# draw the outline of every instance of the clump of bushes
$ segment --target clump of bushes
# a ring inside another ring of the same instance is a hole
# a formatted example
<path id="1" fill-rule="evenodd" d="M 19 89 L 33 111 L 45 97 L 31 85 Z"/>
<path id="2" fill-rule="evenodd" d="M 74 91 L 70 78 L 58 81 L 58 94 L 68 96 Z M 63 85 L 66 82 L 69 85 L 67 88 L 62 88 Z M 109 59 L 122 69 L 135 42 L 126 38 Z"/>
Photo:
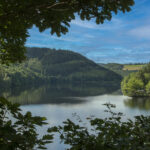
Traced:
<path id="1" fill-rule="evenodd" d="M 121 84 L 122 91 L 124 95 L 131 96 L 131 97 L 140 96 L 150 96 L 150 64 L 149 64 L 137 72 L 133 73 L 132 73 L 124 78 Z"/>
<path id="2" fill-rule="evenodd" d="M 77 124 L 68 119 L 63 124 L 63 126 L 55 127 L 55 131 L 59 133 L 61 141 L 65 144 L 70 145 L 70 148 L 67 150 L 149 150 L 150 148 L 150 116 L 145 117 L 141 115 L 142 116 L 136 116 L 133 120 L 127 119 L 129 120 L 123 122 L 122 120 L 123 114 L 119 112 L 120 113 L 114 113 L 116 112 L 112 111 L 112 107 L 116 107 L 114 105 L 110 104 L 104 104 L 109 108 L 105 111 L 111 114 L 110 117 L 104 118 L 105 119 L 97 118 L 87 118 L 89 121 L 91 126 L 91 130 L 88 128 L 80 124 Z"/>

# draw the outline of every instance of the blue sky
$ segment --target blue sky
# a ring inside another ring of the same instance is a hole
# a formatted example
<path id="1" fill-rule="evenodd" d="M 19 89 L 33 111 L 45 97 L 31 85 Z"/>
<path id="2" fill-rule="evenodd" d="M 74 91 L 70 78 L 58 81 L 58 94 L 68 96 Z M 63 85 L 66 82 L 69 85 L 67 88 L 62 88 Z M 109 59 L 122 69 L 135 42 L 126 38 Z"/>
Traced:
<path id="1" fill-rule="evenodd" d="M 83 55 L 96 62 L 103 63 L 108 63 L 112 62 L 119 63 L 125 63 L 146 62 L 150 62 L 150 0 L 135 0 L 135 4 L 132 8 L 132 11 L 126 14 L 120 13 L 118 15 L 114 15 L 110 22 L 106 21 L 101 25 L 96 25 L 94 20 L 90 21 L 82 21 L 77 17 L 71 23 L 71 27 L 69 28 L 69 32 L 65 35 L 58 37 L 55 35 L 50 35 L 50 30 L 47 30 L 41 33 L 40 33 L 36 27 L 29 30 L 30 37 L 27 39 L 26 46 L 31 47 L 44 47 L 60 49 L 65 49 L 74 51 L 79 53 Z"/>

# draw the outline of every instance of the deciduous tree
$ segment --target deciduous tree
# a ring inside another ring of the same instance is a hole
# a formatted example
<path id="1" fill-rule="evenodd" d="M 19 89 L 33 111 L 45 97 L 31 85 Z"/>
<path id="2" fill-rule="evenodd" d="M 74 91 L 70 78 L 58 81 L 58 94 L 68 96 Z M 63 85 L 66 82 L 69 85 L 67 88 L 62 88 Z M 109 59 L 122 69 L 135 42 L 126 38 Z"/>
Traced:
<path id="1" fill-rule="evenodd" d="M 97 24 L 103 23 L 106 20 L 111 20 L 113 13 L 117 14 L 119 10 L 120 11 L 125 13 L 131 10 L 131 6 L 134 4 L 134 0 L 1 0 L 0 3 L 0 61 L 3 63 L 9 63 L 20 62 L 25 59 L 25 54 L 24 56 L 26 50 L 24 46 L 26 40 L 29 35 L 28 31 L 34 24 L 38 28 L 40 32 L 44 31 L 46 29 L 51 29 L 50 33 L 52 34 L 56 33 L 59 36 L 68 32 L 68 29 L 70 25 L 71 20 L 75 19 L 77 15 L 83 20 L 89 20 L 94 18 Z"/>

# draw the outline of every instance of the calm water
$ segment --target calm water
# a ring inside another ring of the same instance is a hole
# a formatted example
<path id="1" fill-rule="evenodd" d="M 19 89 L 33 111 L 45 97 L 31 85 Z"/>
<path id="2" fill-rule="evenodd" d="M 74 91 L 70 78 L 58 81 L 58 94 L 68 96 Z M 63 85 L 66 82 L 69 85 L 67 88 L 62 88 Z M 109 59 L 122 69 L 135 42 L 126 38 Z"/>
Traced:
<path id="1" fill-rule="evenodd" d="M 60 87 L 55 88 L 47 87 L 40 87 L 36 89 L 31 89 L 27 91 L 21 91 L 23 92 L 17 94 L 7 93 L 7 92 L 3 94 L 8 99 L 11 101 L 15 102 L 19 102 L 23 105 L 21 107 L 24 112 L 28 111 L 32 111 L 33 115 L 38 115 L 47 117 L 48 120 L 47 120 L 50 125 L 50 126 L 63 124 L 61 123 L 68 118 L 72 119 L 72 120 L 76 121 L 76 118 L 72 116 L 75 113 L 80 116 L 80 118 L 86 122 L 85 119 L 87 117 L 93 115 L 97 117 L 101 117 L 103 118 L 107 116 L 107 114 L 103 111 L 107 108 L 102 104 L 109 102 L 116 105 L 116 107 L 115 111 L 122 112 L 125 114 L 124 119 L 129 118 L 133 118 L 133 116 L 139 115 L 141 114 L 146 115 L 150 115 L 150 99 L 148 98 L 138 98 L 132 99 L 128 97 L 122 95 L 118 93 L 117 95 L 114 91 L 110 91 L 107 93 L 107 89 L 102 89 L 98 87 L 85 88 L 78 88 L 66 87 L 68 88 Z M 64 145 L 59 143 L 59 141 L 56 136 L 56 139 L 54 143 L 49 145 L 48 144 L 48 149 L 57 150 L 61 150 L 66 149 Z M 41 134 L 45 132 L 46 128 L 42 128 L 38 130 L 40 134 Z M 115 95 L 110 93 L 115 93 Z M 92 95 L 93 96 L 88 96 L 88 95 Z"/>

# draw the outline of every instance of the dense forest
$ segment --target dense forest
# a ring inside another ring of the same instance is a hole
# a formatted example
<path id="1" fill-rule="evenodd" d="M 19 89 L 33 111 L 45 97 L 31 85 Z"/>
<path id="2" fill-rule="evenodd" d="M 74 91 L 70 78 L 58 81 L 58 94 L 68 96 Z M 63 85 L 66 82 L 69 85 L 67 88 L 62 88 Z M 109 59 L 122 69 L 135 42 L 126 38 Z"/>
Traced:
<path id="1" fill-rule="evenodd" d="M 122 82 L 121 85 L 123 94 L 126 95 L 134 97 L 135 96 L 150 96 L 150 64 L 147 64 L 147 65 L 137 72 L 136 73 L 132 73 L 125 77 Z"/>
<path id="2" fill-rule="evenodd" d="M 27 60 L 20 64 L 13 64 L 8 66 L 6 65 L 0 65 L 0 78 L 1 82 L 0 83 L 0 87 L 3 89 L 7 88 L 8 90 L 8 87 L 13 88 L 21 86 L 37 85 L 45 83 L 51 84 L 72 83 L 90 83 L 99 84 L 102 86 L 110 86 L 120 87 L 120 82 L 122 78 L 121 76 L 116 73 L 105 68 L 97 64 L 83 56 L 77 53 L 71 51 L 65 50 L 59 50 L 44 48 L 27 48 Z"/>

